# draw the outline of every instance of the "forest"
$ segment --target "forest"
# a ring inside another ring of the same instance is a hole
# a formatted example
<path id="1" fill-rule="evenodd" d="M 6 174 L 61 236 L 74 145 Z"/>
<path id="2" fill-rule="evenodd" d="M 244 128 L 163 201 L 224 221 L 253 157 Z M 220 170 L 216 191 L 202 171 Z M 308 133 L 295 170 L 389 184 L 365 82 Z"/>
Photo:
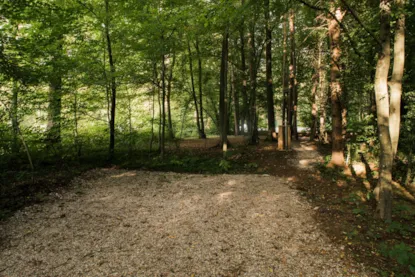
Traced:
<path id="1" fill-rule="evenodd" d="M 125 184 L 113 192 L 115 197 L 136 182 L 146 184 L 160 193 L 158 203 L 177 205 L 169 196 L 184 190 L 173 180 L 190 178 L 195 186 L 205 178 L 216 184 L 220 178 L 234 178 L 246 187 L 246 195 L 235 200 L 234 204 L 257 199 L 256 185 L 269 193 L 291 189 L 299 194 L 302 200 L 285 200 L 287 207 L 298 201 L 310 204 L 305 221 L 313 220 L 322 226 L 320 232 L 343 251 L 340 259 L 347 269 L 332 272 L 310 267 L 306 273 L 278 268 L 281 264 L 298 262 L 280 257 L 278 265 L 269 266 L 257 276 L 290 276 L 293 272 L 307 276 L 415 276 L 415 50 L 415 2 L 407 0 L 32 0 L 2 0 L 0 4 L 0 242 L 9 241 L 10 246 L 0 246 L 0 276 L 63 275 L 76 272 L 66 268 L 57 270 L 37 261 L 30 272 L 23 263 L 18 266 L 4 254 L 13 251 L 13 228 L 26 232 L 15 221 L 21 211 L 63 200 L 51 200 L 52 195 L 63 195 L 75 191 L 76 197 L 90 197 L 89 189 L 103 197 L 104 192 L 95 187 L 97 180 L 105 180 L 109 196 L 117 175 Z M 197 271 L 187 257 L 174 268 L 168 269 L 168 257 L 163 260 L 166 264 L 150 263 L 130 270 L 132 276 L 168 276 L 182 273 L 186 276 L 252 276 L 255 261 L 246 260 L 229 268 L 221 267 L 225 257 Z M 160 212 L 144 188 L 139 198 L 154 211 L 153 218 Z M 256 210 L 279 209 L 282 203 L 271 204 L 260 198 Z M 100 276 L 110 276 L 112 267 L 101 271 L 79 271 L 80 275 L 94 272 Z M 293 228 L 284 221 L 273 229 Z M 153 229 L 139 225 L 136 230 L 152 233 Z M 224 191 L 218 192 L 223 202 L 230 197 Z M 205 195 L 210 193 L 207 185 L 198 194 Z M 165 234 L 162 240 L 180 236 Z M 263 255 L 270 258 L 275 253 L 270 250 Z M 234 214 L 235 222 L 245 220 Z M 192 217 L 204 218 L 205 212 Z M 291 208 L 301 214 L 299 206 Z M 151 255 L 165 251 L 160 248 Z M 131 276 L 122 271 L 119 276 Z"/>

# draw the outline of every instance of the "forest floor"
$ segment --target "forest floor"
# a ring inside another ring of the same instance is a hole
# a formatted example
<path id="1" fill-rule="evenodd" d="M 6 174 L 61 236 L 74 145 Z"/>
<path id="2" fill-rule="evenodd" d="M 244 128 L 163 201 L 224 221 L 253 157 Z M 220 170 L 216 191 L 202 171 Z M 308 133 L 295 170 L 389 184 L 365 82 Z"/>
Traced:
<path id="1" fill-rule="evenodd" d="M 0 276 L 376 276 L 394 269 L 398 264 L 383 257 L 379 252 L 379 242 L 399 236 L 409 244 L 412 233 L 395 234 L 387 231 L 385 226 L 368 216 L 374 210 L 371 201 L 359 199 L 364 180 L 352 179 L 317 170 L 318 165 L 324 161 L 324 153 L 316 145 L 305 140 L 295 143 L 292 151 L 276 151 L 274 143 L 262 143 L 258 146 L 245 147 L 243 141 L 230 139 L 235 149 L 229 153 L 229 164 L 217 168 L 234 174 L 201 174 L 162 172 L 153 170 L 176 166 L 185 172 L 188 166 L 179 152 L 169 153 L 173 158 L 167 164 L 159 163 L 155 166 L 139 163 L 144 170 L 131 170 L 112 168 L 92 170 L 75 179 L 65 188 L 59 188 L 45 196 L 42 202 L 20 209 L 7 219 L 0 222 Z M 205 167 L 210 165 L 204 160 L 195 160 L 192 156 L 220 157 L 220 149 L 211 148 L 215 142 L 184 141 L 180 147 L 193 148 L 186 144 L 195 144 L 191 155 L 187 154 L 187 162 L 194 166 L 191 170 L 198 171 L 197 163 Z M 396 223 L 404 219 L 395 217 Z"/>

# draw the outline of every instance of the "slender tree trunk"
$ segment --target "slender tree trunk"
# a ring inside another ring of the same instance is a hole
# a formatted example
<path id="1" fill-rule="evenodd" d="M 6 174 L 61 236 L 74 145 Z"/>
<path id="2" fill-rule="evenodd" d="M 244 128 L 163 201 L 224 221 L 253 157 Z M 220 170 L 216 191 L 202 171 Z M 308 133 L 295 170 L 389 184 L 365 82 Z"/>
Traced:
<path id="1" fill-rule="evenodd" d="M 53 145 L 59 145 L 61 141 L 61 112 L 62 84 L 62 80 L 60 76 L 56 76 L 51 79 L 49 86 L 49 99 L 48 116 L 47 131 L 48 137 L 48 141 Z"/>
<path id="2" fill-rule="evenodd" d="M 276 139 L 275 130 L 275 122 L 274 99 L 273 85 L 272 74 L 272 34 L 271 29 L 269 0 L 264 0 L 265 11 L 266 29 L 266 77 L 267 99 L 267 104 L 268 126 L 268 135 L 270 140 Z"/>
<path id="3" fill-rule="evenodd" d="M 257 117 L 256 95 L 257 81 L 257 74 L 256 57 L 255 34 L 255 19 L 251 24 L 251 28 L 249 34 L 249 39 L 248 44 L 249 42 L 250 62 L 249 66 L 250 68 L 250 110 L 249 123 L 248 127 L 250 138 L 250 144 L 257 144 L 258 135 L 258 131 L 256 127 Z"/>
<path id="4" fill-rule="evenodd" d="M 196 93 L 195 89 L 195 85 L 193 69 L 193 63 L 192 54 L 190 46 L 190 42 L 188 40 L 188 48 L 189 62 L 190 74 L 191 78 L 191 82 L 192 94 L 194 102 L 196 114 L 196 119 L 197 127 L 199 138 L 202 138 L 201 128 L 200 124 L 199 111 Z"/>
<path id="5" fill-rule="evenodd" d="M 245 47 L 245 30 L 244 25 L 245 23 L 243 19 L 239 30 L 240 40 L 241 67 L 242 81 L 241 93 L 243 102 L 242 109 L 244 110 L 242 111 L 241 130 L 242 134 L 245 134 L 245 125 L 248 125 L 249 113 L 249 104 L 248 100 L 247 83 L 247 72 L 246 74 L 247 68 L 246 64 Z M 241 0 L 241 4 L 244 5 L 246 1 L 242 0 Z"/>
<path id="6" fill-rule="evenodd" d="M 165 56 L 163 52 L 161 59 L 162 57 L 162 73 L 161 77 L 162 85 L 162 93 L 161 106 L 162 104 L 161 111 L 161 131 L 160 150 L 160 155 L 161 159 L 164 159 L 165 153 L 165 135 L 166 115 L 165 109 L 166 91 L 166 71 Z"/>
<path id="7" fill-rule="evenodd" d="M 378 59 L 376 68 L 375 83 L 378 133 L 379 136 L 380 146 L 379 176 L 376 194 L 378 194 L 378 210 L 381 218 L 385 220 L 391 220 L 392 202 L 392 171 L 393 155 L 392 144 L 389 129 L 389 118 L 390 108 L 388 90 L 388 74 L 390 66 L 390 18 L 391 10 L 390 6 L 391 2 L 390 0 L 380 0 L 380 38 L 382 46 L 378 54 Z"/>
<path id="8" fill-rule="evenodd" d="M 326 109 L 328 100 L 328 90 L 327 73 L 324 59 L 322 59 L 320 68 L 319 69 L 319 77 L 320 81 L 319 86 L 319 111 L 320 109 L 319 116 L 319 141 L 325 144 L 329 143 L 328 139 L 328 135 L 326 129 L 326 123 L 327 113 Z M 320 52 L 324 51 L 323 50 L 323 41 L 320 45 Z"/>
<path id="9" fill-rule="evenodd" d="M 312 123 L 310 131 L 310 141 L 313 141 L 315 137 L 317 128 L 317 122 L 318 106 L 317 108 L 318 102 L 318 94 L 317 92 L 320 81 L 320 77 L 319 75 L 321 64 L 321 57 L 320 44 L 319 42 L 319 46 L 316 52 L 318 52 L 316 54 L 315 73 L 312 77 L 313 86 L 312 89 L 311 93 L 312 109 L 311 108 L 312 116 Z"/>
<path id="10" fill-rule="evenodd" d="M 228 61 L 228 51 L 229 47 L 228 44 L 229 32 L 227 26 L 223 35 L 222 48 L 221 66 L 220 73 L 220 120 L 221 138 L 221 146 L 222 144 L 224 158 L 226 157 L 228 144 L 227 134 L 228 130 L 227 121 L 228 123 L 227 100 L 226 96 L 227 92 L 227 83 Z"/>
<path id="11" fill-rule="evenodd" d="M 153 65 L 153 73 L 154 77 L 152 93 L 152 112 L 151 129 L 151 133 L 150 144 L 149 149 L 151 153 L 152 151 L 154 139 L 154 129 L 155 111 L 155 95 L 158 91 L 157 69 L 157 65 L 155 62 Z M 158 98 L 159 100 L 159 95 Z M 156 85 L 157 83 L 157 87 Z"/>
<path id="12" fill-rule="evenodd" d="M 74 94 L 74 100 L 73 107 L 74 115 L 73 113 L 74 119 L 74 145 L 77 152 L 77 156 L 78 158 L 81 157 L 81 146 L 79 138 L 78 123 L 78 96 L 76 91 L 75 89 L 73 96 Z"/>
<path id="13" fill-rule="evenodd" d="M 336 18 L 330 18 L 328 23 L 331 53 L 330 72 L 330 84 L 332 111 L 332 155 L 330 163 L 331 166 L 336 166 L 343 167 L 345 164 L 344 151 L 344 141 L 342 133 L 343 129 L 341 97 L 343 92 L 341 82 L 341 50 L 340 46 L 341 40 L 341 30 L 338 21 L 342 21 L 343 17 L 343 13 L 340 8 L 334 6 L 334 1 L 331 1 L 332 11 Z"/>
<path id="14" fill-rule="evenodd" d="M 289 86 L 290 90 L 288 100 L 288 121 L 291 128 L 291 134 L 296 136 L 296 125 L 295 121 L 296 119 L 295 112 L 296 108 L 294 105 L 295 101 L 296 89 L 296 64 L 295 59 L 296 61 L 295 50 L 295 14 L 293 9 L 290 10 L 289 20 L 290 42 L 290 59 L 289 74 L 290 84 Z"/>
<path id="15" fill-rule="evenodd" d="M 115 141 L 115 127 L 116 105 L 116 79 L 115 75 L 116 73 L 116 69 L 113 57 L 111 41 L 110 33 L 109 6 L 109 0 L 105 0 L 106 19 L 105 26 L 105 33 L 107 44 L 108 57 L 109 61 L 111 78 L 111 104 L 110 115 L 111 113 L 110 122 L 110 134 L 109 157 L 109 161 L 113 161 L 114 157 Z"/>
<path id="16" fill-rule="evenodd" d="M 128 91 L 128 88 L 127 90 L 127 98 L 128 120 L 129 133 L 128 148 L 128 156 L 130 160 L 131 160 L 133 152 L 133 136 L 132 117 L 132 112 L 131 101 L 132 97 Z"/>
<path id="17" fill-rule="evenodd" d="M 289 22 L 290 34 L 291 47 L 290 66 L 290 88 L 291 100 L 289 104 L 290 108 L 292 111 L 291 118 L 289 118 L 290 123 L 292 130 L 292 134 L 298 141 L 297 118 L 297 104 L 298 100 L 297 91 L 297 87 L 296 70 L 297 72 L 296 63 L 296 56 L 295 33 L 295 13 L 293 9 L 291 9 L 290 12 Z"/>
<path id="18" fill-rule="evenodd" d="M 389 125 L 392 147 L 393 155 L 396 156 L 397 151 L 400 132 L 401 110 L 402 84 L 403 76 L 404 72 L 405 56 L 405 14 L 403 8 L 404 8 L 405 0 L 394 0 L 395 4 L 398 9 L 399 14 L 396 22 L 394 44 L 394 59 L 392 77 L 389 83 L 391 91 L 390 98 L 390 125 Z"/>
<path id="19" fill-rule="evenodd" d="M 239 94 L 237 89 L 236 88 L 236 83 L 234 71 L 232 66 L 231 71 L 231 83 L 233 95 L 234 116 L 234 135 L 237 136 L 239 135 L 239 125 L 240 119 L 239 112 L 240 114 L 239 107 Z"/>
<path id="20" fill-rule="evenodd" d="M 18 95 L 19 87 L 17 81 L 14 80 L 13 82 L 12 97 L 10 113 L 13 134 L 12 147 L 12 154 L 16 156 L 19 152 L 19 131 L 18 110 Z"/>
<path id="21" fill-rule="evenodd" d="M 172 121 L 171 108 L 171 94 L 172 90 L 173 72 L 175 64 L 176 57 L 175 53 L 173 53 L 172 62 L 170 67 L 170 71 L 168 79 L 167 94 L 167 104 L 168 124 L 168 130 L 170 140 L 175 138 L 174 133 Z"/>
<path id="22" fill-rule="evenodd" d="M 288 15 L 284 14 L 282 22 L 283 26 L 283 47 L 282 68 L 282 88 L 283 96 L 282 117 L 282 121 L 283 125 L 288 125 L 290 124 L 288 118 L 290 117 L 286 114 L 290 110 L 289 99 L 289 88 L 287 72 L 287 16 Z"/>
<path id="23" fill-rule="evenodd" d="M 198 60 L 198 75 L 199 93 L 199 97 L 200 117 L 200 135 L 202 139 L 206 139 L 205 126 L 204 122 L 203 105 L 203 77 L 202 73 L 203 73 L 201 53 L 200 52 L 199 43 L 197 39 L 196 42 L 195 46 L 197 54 Z"/>

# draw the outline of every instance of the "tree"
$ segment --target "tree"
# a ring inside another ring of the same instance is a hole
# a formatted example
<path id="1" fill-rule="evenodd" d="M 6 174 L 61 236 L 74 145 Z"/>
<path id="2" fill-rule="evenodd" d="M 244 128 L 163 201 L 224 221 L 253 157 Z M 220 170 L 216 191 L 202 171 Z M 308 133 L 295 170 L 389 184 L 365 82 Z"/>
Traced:
<path id="1" fill-rule="evenodd" d="M 341 72 L 342 68 L 341 61 L 341 56 L 342 52 L 341 47 L 341 28 L 339 23 L 343 20 L 344 14 L 340 7 L 335 5 L 335 1 L 330 1 L 331 8 L 331 12 L 335 17 L 330 18 L 328 24 L 328 30 L 330 42 L 331 59 L 330 64 L 330 92 L 332 107 L 332 153 L 330 165 L 335 166 L 342 167 L 345 165 L 344 150 L 343 125 L 342 105 L 341 100 L 343 91 L 341 81 Z"/>
<path id="2" fill-rule="evenodd" d="M 389 129 L 389 110 L 390 106 L 389 102 L 388 85 L 388 73 L 390 65 L 390 17 L 391 11 L 390 0 L 380 0 L 380 39 L 382 47 L 380 49 L 378 55 L 378 59 L 376 67 L 375 86 L 378 130 L 379 134 L 380 148 L 380 155 L 379 168 L 380 168 L 378 185 L 379 193 L 379 202 L 378 206 L 381 219 L 391 220 L 392 200 L 392 173 L 393 155 L 392 144 Z"/>
<path id="3" fill-rule="evenodd" d="M 268 135 L 271 140 L 275 137 L 275 123 L 274 100 L 273 84 L 272 75 L 272 34 L 270 18 L 270 5 L 269 0 L 264 0 L 264 7 L 265 21 L 266 28 L 265 26 L 266 40 L 266 77 L 267 99 L 267 104 L 268 126 Z"/>

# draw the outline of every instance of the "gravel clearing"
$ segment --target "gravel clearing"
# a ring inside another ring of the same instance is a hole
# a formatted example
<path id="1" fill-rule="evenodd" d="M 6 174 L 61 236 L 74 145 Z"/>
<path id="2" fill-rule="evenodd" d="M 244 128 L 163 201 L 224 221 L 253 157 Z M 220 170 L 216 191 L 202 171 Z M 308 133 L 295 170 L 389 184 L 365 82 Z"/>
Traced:
<path id="1" fill-rule="evenodd" d="M 270 176 L 252 175 L 197 175 L 119 170 L 111 169 L 88 172 L 95 178 L 77 179 L 70 191 L 52 195 L 46 203 L 29 207 L 17 213 L 8 221 L 0 223 L 0 276 L 311 276 L 366 276 L 365 269 L 344 257 L 341 247 L 330 242 L 313 218 L 314 209 L 298 192 L 289 188 L 288 179 Z"/>

